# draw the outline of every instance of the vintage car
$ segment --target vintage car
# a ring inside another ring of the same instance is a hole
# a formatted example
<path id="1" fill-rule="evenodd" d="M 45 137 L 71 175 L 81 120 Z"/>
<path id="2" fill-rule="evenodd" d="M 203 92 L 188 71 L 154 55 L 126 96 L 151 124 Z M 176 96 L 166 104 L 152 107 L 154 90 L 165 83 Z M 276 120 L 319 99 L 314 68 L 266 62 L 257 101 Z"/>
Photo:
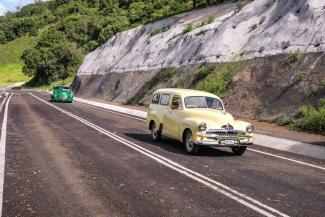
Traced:
<path id="1" fill-rule="evenodd" d="M 55 86 L 51 95 L 51 101 L 54 102 L 67 102 L 71 103 L 73 100 L 73 94 L 72 90 L 68 87 L 62 86 Z"/>
<path id="2" fill-rule="evenodd" d="M 188 153 L 197 154 L 200 146 L 230 147 L 235 155 L 242 155 L 245 151 L 247 146 L 253 144 L 252 140 L 252 136 L 254 129 L 253 125 L 247 122 L 235 120 L 231 114 L 227 112 L 221 99 L 215 95 L 207 92 L 185 89 L 168 88 L 166 89 L 160 89 L 154 92 L 147 116 L 146 121 L 147 126 L 151 131 L 151 136 L 154 141 L 159 141 L 163 135 L 180 141 L 184 143 L 185 149 Z"/>

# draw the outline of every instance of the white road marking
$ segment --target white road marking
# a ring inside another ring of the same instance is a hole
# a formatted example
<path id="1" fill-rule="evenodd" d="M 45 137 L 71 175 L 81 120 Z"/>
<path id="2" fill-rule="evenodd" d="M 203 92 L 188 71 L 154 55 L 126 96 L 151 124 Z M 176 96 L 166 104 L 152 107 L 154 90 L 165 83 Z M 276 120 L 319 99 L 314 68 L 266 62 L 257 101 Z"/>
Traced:
<path id="1" fill-rule="evenodd" d="M 3 195 L 4 176 L 5 162 L 5 155 L 6 141 L 7 125 L 8 109 L 9 103 L 11 98 L 13 94 L 11 94 L 6 102 L 2 125 L 0 143 L 0 216 L 2 216 Z M 6 99 L 4 99 L 3 103 L 2 103 L 0 111 L 1 111 L 3 106 Z"/>
<path id="2" fill-rule="evenodd" d="M 277 155 L 254 149 L 248 148 L 248 150 L 258 153 L 274 157 L 285 160 L 300 164 L 311 167 L 316 168 L 321 170 L 325 170 L 325 167 L 315 165 L 311 164 L 296 160 L 292 159 Z"/>
<path id="3" fill-rule="evenodd" d="M 76 103 L 86 106 L 102 111 L 108 112 L 119 115 L 120 116 L 128 117 L 129 118 L 144 122 L 146 122 L 146 120 L 139 118 L 128 115 L 123 114 L 116 112 L 106 109 L 104 109 L 94 106 L 80 102 L 75 101 L 77 102 Z"/>
<path id="4" fill-rule="evenodd" d="M 290 161 L 295 163 L 300 164 L 302 165 L 311 167 L 323 170 L 325 170 L 325 167 L 315 165 L 301 161 L 285 157 L 278 155 L 273 154 L 266 152 L 261 151 L 249 148 L 246 150 L 249 150 L 258 153 L 274 157 L 284 160 Z M 94 106 L 81 102 L 76 102 L 79 104 L 90 107 L 95 109 L 112 113 L 117 115 L 126 117 L 130 118 L 144 122 L 146 122 L 146 120 L 139 118 L 137 118 L 132 116 L 126 115 L 116 112 L 106 109 L 101 108 Z"/>
<path id="5" fill-rule="evenodd" d="M 223 184 L 209 178 L 201 174 L 187 168 L 169 159 L 157 154 L 138 145 L 119 136 L 96 125 L 82 118 L 67 111 L 44 100 L 30 93 L 31 96 L 57 110 L 79 121 L 92 128 L 125 145 L 143 154 L 159 163 L 196 181 L 211 188 L 212 189 L 238 202 L 247 207 L 252 209 L 261 214 L 268 217 L 279 216 L 287 217 L 289 216 L 267 205 L 260 202 L 229 187 Z"/>

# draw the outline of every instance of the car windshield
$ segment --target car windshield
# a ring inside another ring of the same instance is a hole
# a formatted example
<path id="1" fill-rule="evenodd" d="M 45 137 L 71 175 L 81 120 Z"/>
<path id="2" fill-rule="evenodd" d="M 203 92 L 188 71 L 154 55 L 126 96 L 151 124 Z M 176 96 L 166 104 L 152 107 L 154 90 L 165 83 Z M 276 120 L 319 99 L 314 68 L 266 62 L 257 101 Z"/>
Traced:
<path id="1" fill-rule="evenodd" d="M 186 108 L 207 108 L 214 109 L 223 110 L 223 106 L 220 100 L 216 98 L 204 96 L 189 96 L 191 97 L 187 97 L 184 99 Z"/>
<path id="2" fill-rule="evenodd" d="M 67 90 L 71 89 L 68 87 L 61 86 L 57 87 L 54 87 L 55 90 Z"/>

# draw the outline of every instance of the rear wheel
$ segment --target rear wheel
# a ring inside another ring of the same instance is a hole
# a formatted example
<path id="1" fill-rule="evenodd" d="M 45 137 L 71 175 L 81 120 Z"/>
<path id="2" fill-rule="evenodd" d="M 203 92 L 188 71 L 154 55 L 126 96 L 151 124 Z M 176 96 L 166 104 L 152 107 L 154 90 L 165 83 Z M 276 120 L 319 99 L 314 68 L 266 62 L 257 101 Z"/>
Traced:
<path id="1" fill-rule="evenodd" d="M 239 156 L 243 155 L 245 152 L 247 147 L 245 146 L 242 146 L 238 147 L 232 147 L 232 152 L 233 150 L 234 155 Z"/>
<path id="2" fill-rule="evenodd" d="M 191 131 L 189 130 L 188 129 L 185 135 L 185 138 L 184 143 L 186 152 L 192 154 L 198 154 L 199 150 L 198 144 L 197 146 L 193 141 L 193 135 Z"/>
<path id="3" fill-rule="evenodd" d="M 151 136 L 154 141 L 160 141 L 161 139 L 161 135 L 162 137 L 160 129 L 156 126 L 155 122 L 154 121 L 151 125 Z"/>

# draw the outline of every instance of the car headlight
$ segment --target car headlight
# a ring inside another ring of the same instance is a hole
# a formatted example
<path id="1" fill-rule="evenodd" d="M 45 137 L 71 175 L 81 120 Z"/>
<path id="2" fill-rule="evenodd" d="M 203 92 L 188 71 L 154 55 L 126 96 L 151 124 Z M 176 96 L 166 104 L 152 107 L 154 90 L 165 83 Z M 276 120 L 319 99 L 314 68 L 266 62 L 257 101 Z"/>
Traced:
<path id="1" fill-rule="evenodd" d="M 253 125 L 249 125 L 246 127 L 246 131 L 249 133 L 255 132 L 254 131 L 255 129 Z"/>
<path id="2" fill-rule="evenodd" d="M 203 122 L 199 124 L 198 129 L 201 131 L 205 131 L 207 128 L 207 124 Z"/>

